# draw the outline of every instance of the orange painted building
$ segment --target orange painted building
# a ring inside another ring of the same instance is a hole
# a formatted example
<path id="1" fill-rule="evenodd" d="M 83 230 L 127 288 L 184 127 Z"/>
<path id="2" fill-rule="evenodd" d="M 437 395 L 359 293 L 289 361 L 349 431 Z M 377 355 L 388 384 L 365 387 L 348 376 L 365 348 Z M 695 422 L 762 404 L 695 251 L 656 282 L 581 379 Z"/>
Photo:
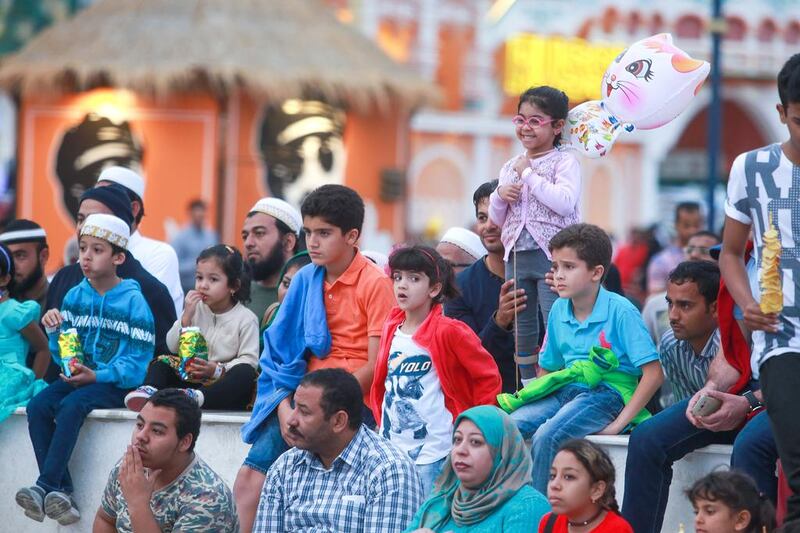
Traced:
<path id="1" fill-rule="evenodd" d="M 142 151 L 140 166 L 146 180 L 145 209 L 142 232 L 153 238 L 168 239 L 170 233 L 186 221 L 186 207 L 192 199 L 200 198 L 208 202 L 210 221 L 218 221 L 225 242 L 240 246 L 240 228 L 245 215 L 258 199 L 271 194 L 265 175 L 267 171 L 259 141 L 266 101 L 259 102 L 241 92 L 230 99 L 225 120 L 221 120 L 219 102 L 208 94 L 177 94 L 166 99 L 148 99 L 127 91 L 98 90 L 50 100 L 39 98 L 24 98 L 19 111 L 18 217 L 34 219 L 46 228 L 51 246 L 57 254 L 74 233 L 74 217 L 63 195 L 77 196 L 90 185 L 59 174 L 58 158 L 65 133 L 91 113 L 108 118 L 117 123 L 127 122 Z M 346 113 L 343 141 L 346 156 L 341 182 L 358 190 L 374 211 L 374 232 L 384 232 L 391 240 L 403 239 L 404 213 L 400 203 L 383 201 L 380 196 L 380 176 L 384 170 L 402 168 L 408 116 L 399 112 Z M 74 166 L 80 165 L 78 154 Z"/>

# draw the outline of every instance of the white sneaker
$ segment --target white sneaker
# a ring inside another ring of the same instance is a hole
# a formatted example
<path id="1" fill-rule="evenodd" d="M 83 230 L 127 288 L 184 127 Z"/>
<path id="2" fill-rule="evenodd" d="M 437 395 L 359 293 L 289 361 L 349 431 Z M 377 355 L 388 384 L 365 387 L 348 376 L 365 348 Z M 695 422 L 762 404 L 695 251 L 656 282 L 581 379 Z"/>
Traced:
<path id="1" fill-rule="evenodd" d="M 127 394 L 124 400 L 125 406 L 130 410 L 136 412 L 140 412 L 150 397 L 158 391 L 155 387 L 149 386 L 141 386 L 128 394 Z"/>
<path id="2" fill-rule="evenodd" d="M 200 390 L 189 388 L 185 389 L 182 389 L 185 394 L 195 401 L 198 405 L 198 407 L 202 407 L 204 400 L 204 394 Z"/>
<path id="3" fill-rule="evenodd" d="M 37 486 L 31 486 L 18 490 L 15 497 L 17 504 L 25 510 L 25 515 L 34 520 L 43 523 L 45 515 L 44 506 L 45 490 Z"/>
<path id="4" fill-rule="evenodd" d="M 44 510 L 46 515 L 50 518 L 57 521 L 61 525 L 70 525 L 80 520 L 80 513 L 71 497 L 67 494 L 59 491 L 55 491 L 47 494 L 44 499 Z"/>

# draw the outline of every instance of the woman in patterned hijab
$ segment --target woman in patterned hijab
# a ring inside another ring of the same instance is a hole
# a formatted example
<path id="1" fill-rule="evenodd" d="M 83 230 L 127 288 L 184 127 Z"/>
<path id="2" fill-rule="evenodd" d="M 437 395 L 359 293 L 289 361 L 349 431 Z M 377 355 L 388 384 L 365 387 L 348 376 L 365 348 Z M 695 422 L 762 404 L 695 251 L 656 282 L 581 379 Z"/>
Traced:
<path id="1" fill-rule="evenodd" d="M 531 461 L 530 454 L 517 427 L 506 413 L 494 406 L 477 406 L 458 415 L 454 425 L 453 447 L 449 459 L 435 484 L 433 493 L 416 514 L 406 532 L 491 532 L 502 531 L 507 533 L 536 531 L 542 516 L 550 510 L 546 497 L 531 487 Z"/>

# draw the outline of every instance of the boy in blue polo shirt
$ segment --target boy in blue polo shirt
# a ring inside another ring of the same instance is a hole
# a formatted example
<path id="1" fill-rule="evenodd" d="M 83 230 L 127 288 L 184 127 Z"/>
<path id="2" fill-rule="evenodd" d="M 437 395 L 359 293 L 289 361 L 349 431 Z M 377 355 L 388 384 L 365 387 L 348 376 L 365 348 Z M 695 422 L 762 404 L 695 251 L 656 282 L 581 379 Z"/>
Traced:
<path id="1" fill-rule="evenodd" d="M 590 349 L 596 346 L 608 347 L 619 361 L 619 367 L 593 388 L 577 382 L 568 384 L 544 398 L 522 406 L 511 415 L 525 438 L 532 437 L 533 485 L 539 492 L 546 493 L 551 464 L 561 444 L 571 438 L 582 438 L 591 434 L 617 434 L 623 432 L 635 419 L 640 420 L 646 413 L 639 414 L 664 380 L 657 351 L 636 308 L 625 298 L 602 288 L 601 283 L 611 261 L 612 250 L 609 238 L 600 227 L 587 224 L 575 224 L 560 231 L 550 241 L 555 286 L 560 297 L 553 305 L 549 315 L 546 335 L 540 355 L 540 376 L 571 367 L 575 362 L 588 360 Z"/>

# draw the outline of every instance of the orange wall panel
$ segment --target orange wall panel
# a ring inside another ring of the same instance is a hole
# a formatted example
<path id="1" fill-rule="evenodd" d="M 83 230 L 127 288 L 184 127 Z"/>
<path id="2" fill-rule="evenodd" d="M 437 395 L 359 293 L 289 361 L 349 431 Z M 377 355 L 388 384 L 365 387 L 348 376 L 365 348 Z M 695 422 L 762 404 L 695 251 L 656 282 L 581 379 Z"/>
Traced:
<path id="1" fill-rule="evenodd" d="M 56 172 L 56 158 L 65 131 L 76 125 L 91 111 L 128 120 L 132 131 L 140 139 L 144 152 L 142 168 L 146 181 L 144 201 L 146 215 L 142 223 L 142 234 L 164 240 L 168 228 L 173 228 L 185 221 L 185 208 L 192 199 L 200 197 L 209 202 L 211 220 L 216 214 L 215 190 L 217 150 L 217 104 L 213 98 L 202 95 L 186 95 L 178 99 L 153 101 L 118 91 L 94 91 L 69 96 L 56 100 L 27 99 L 22 102 L 19 116 L 20 130 L 18 140 L 18 192 L 17 217 L 35 220 L 45 228 L 54 257 L 50 270 L 58 268 L 64 244 L 75 232 L 74 222 L 65 204 L 62 193 L 64 187 Z"/>

